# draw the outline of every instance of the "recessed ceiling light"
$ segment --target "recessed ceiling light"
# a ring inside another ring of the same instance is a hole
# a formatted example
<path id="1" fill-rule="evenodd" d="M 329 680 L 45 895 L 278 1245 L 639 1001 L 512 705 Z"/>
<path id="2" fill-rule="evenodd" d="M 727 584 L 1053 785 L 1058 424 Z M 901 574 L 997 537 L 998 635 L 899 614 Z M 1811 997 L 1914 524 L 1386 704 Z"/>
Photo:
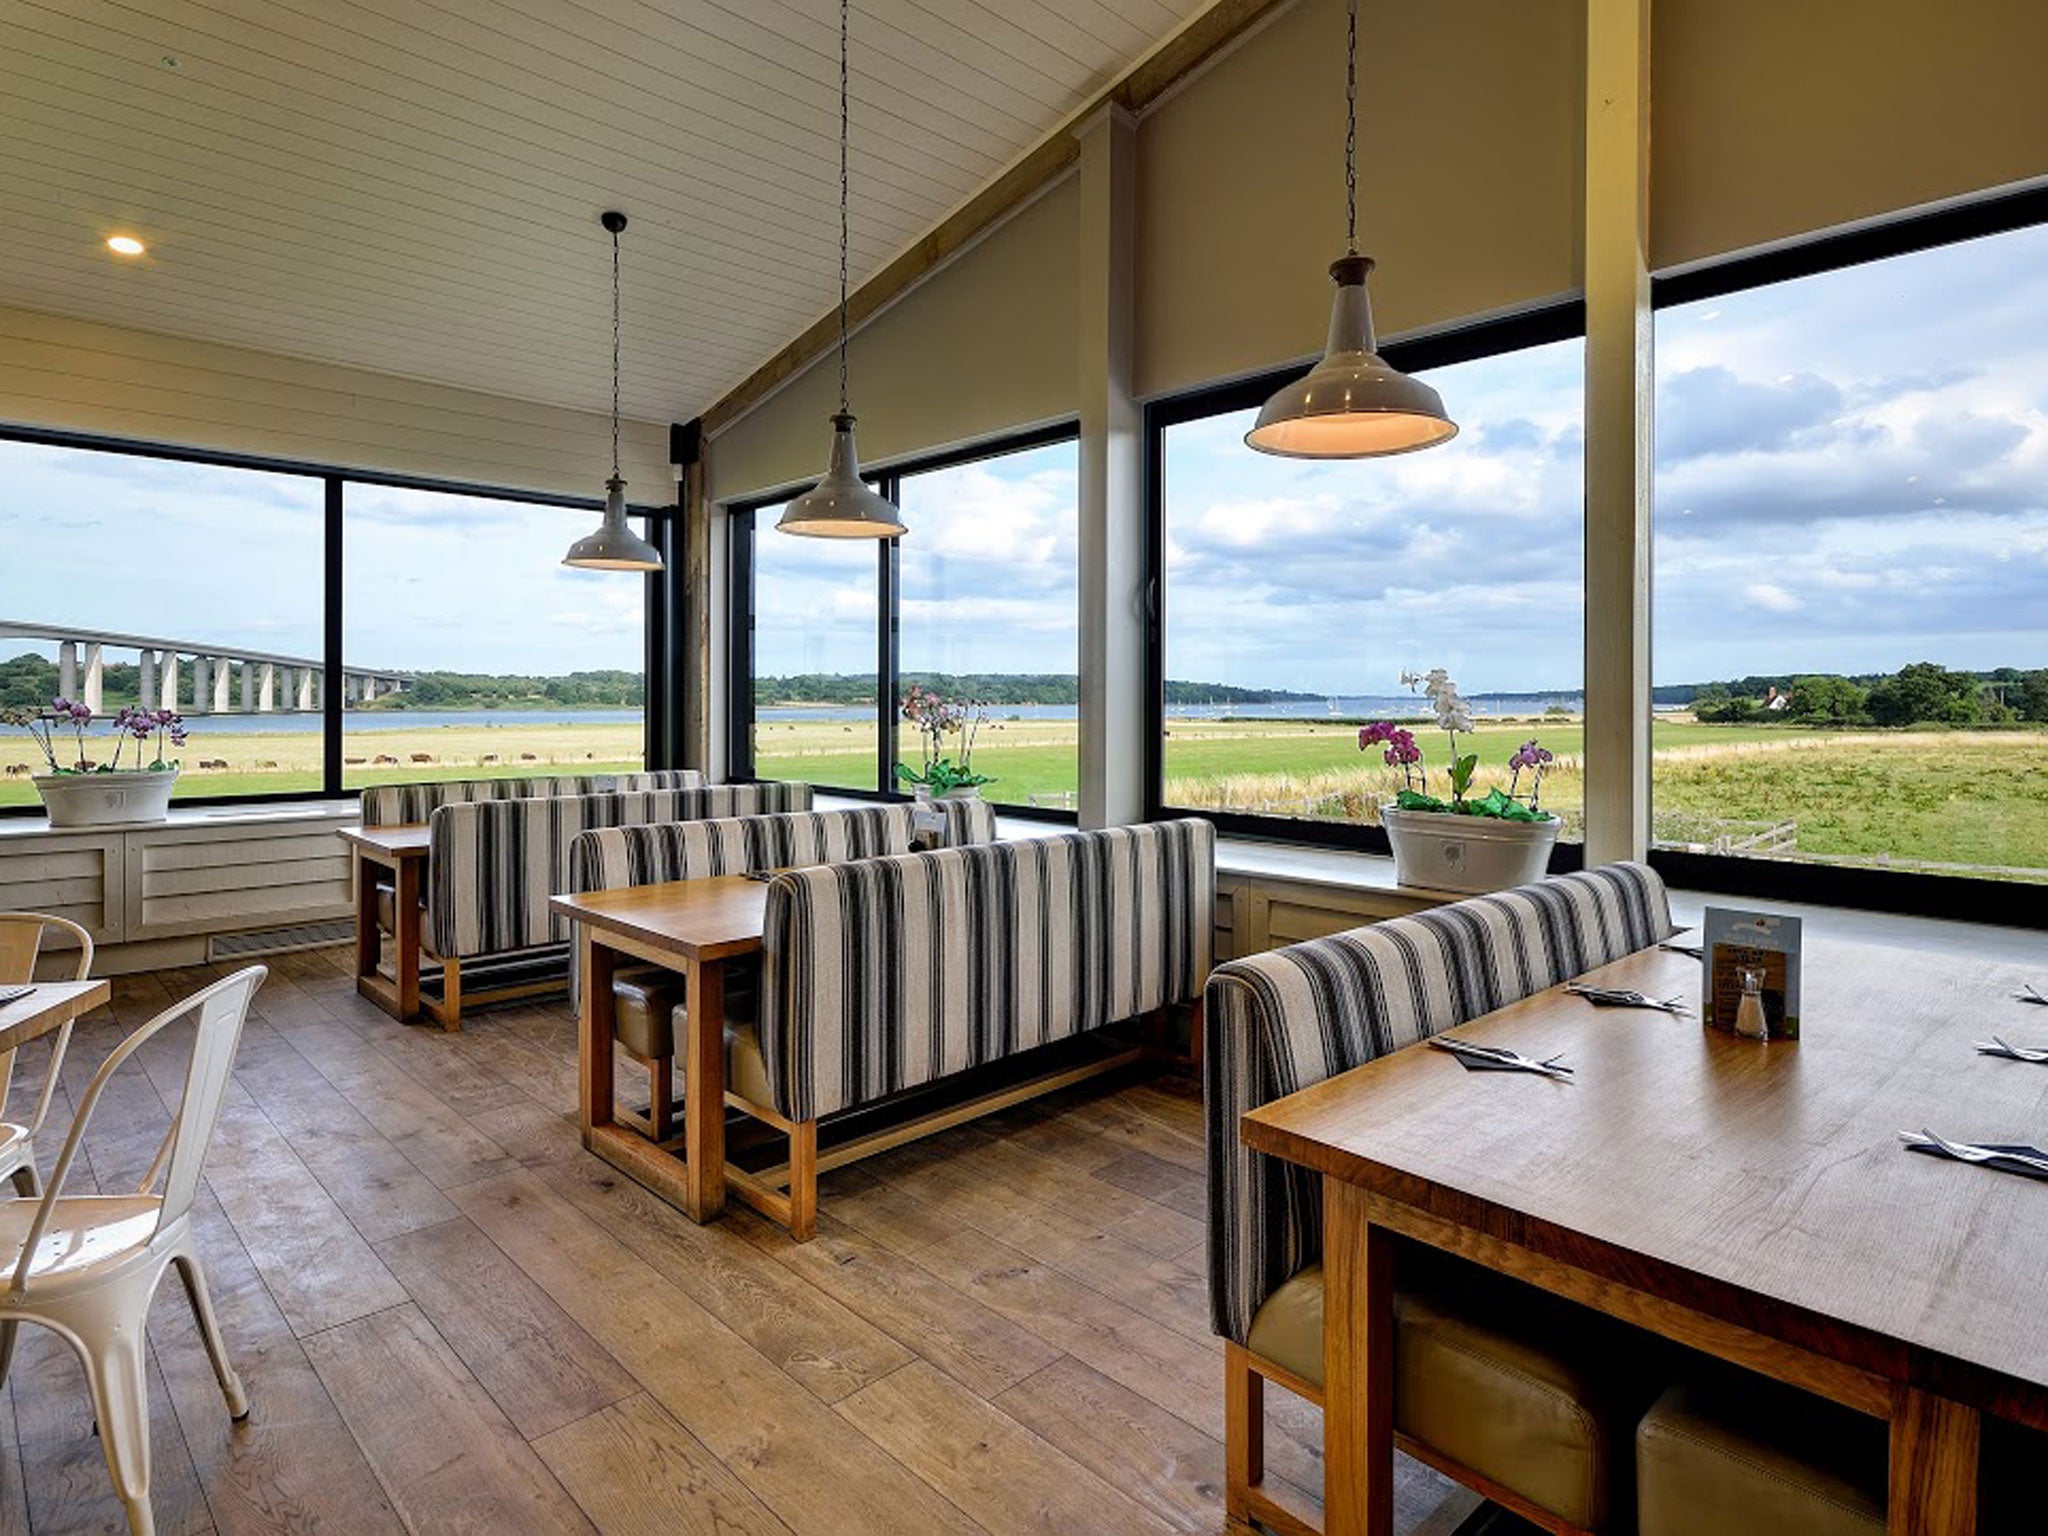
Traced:
<path id="1" fill-rule="evenodd" d="M 138 256 L 145 253 L 146 248 L 141 241 L 131 236 L 118 235 L 107 238 L 106 243 L 110 250 L 124 256 Z"/>

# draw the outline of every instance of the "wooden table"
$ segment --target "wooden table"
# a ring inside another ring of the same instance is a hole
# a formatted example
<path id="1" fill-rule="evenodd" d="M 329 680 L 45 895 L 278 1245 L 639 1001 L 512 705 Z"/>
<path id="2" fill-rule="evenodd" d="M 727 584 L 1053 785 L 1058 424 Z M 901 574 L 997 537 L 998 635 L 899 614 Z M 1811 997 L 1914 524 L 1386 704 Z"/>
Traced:
<path id="1" fill-rule="evenodd" d="M 35 983 L 35 990 L 21 999 L 0 1005 L 0 1057 L 55 1030 L 82 1015 L 110 1001 L 110 983 L 104 979 Z"/>
<path id="2" fill-rule="evenodd" d="M 422 878 L 429 852 L 429 828 L 423 824 L 395 826 L 343 828 L 341 835 L 355 853 L 356 931 L 356 990 L 402 1022 L 412 1022 L 421 1012 L 420 973 L 421 943 L 420 922 Z M 379 870 L 390 870 L 394 901 L 394 958 L 391 977 L 381 971 L 381 938 L 375 911 Z"/>
<path id="3" fill-rule="evenodd" d="M 1965 1536 L 1974 1530 L 1980 1413 L 2048 1429 L 2048 1333 L 2038 1322 L 2048 1258 L 2048 1184 L 1905 1151 L 1895 1133 L 1925 1127 L 1965 1141 L 2048 1141 L 2048 1069 L 1974 1054 L 1971 1043 L 1996 1032 L 2019 1044 L 2048 1044 L 2048 1012 L 2011 999 L 2027 972 L 1981 960 L 1815 939 L 1808 930 L 1800 1041 L 1756 1044 L 1655 1012 L 1603 1010 L 1555 989 L 1471 1023 L 1460 1034 L 1541 1057 L 1562 1051 L 1573 1080 L 1466 1071 L 1444 1052 L 1410 1048 L 1257 1110 L 1241 1122 L 1245 1143 L 1325 1174 L 1327 1530 L 1334 1536 L 1391 1531 L 1391 1273 L 1395 1233 L 1459 1255 L 1673 1339 L 1890 1421 L 1890 1531 L 1918 1536 Z M 1600 983 L 1698 999 L 1699 962 L 1652 949 L 1591 973 Z"/>
<path id="4" fill-rule="evenodd" d="M 726 1195 L 724 1001 L 727 965 L 760 951 L 767 887 L 765 882 L 733 875 L 550 898 L 551 909 L 573 921 L 581 976 L 580 1085 L 582 1139 L 584 1146 L 703 1223 L 722 1211 Z M 614 1111 L 613 971 L 622 953 L 676 971 L 685 979 L 686 1028 L 677 1044 L 685 1072 L 683 1159 L 615 1119 Z"/>

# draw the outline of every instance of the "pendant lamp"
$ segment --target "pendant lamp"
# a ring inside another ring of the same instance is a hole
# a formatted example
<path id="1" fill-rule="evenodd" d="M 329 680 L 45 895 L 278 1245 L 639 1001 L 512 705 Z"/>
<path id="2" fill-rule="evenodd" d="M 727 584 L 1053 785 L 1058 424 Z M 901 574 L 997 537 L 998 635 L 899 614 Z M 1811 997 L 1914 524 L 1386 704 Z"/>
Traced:
<path id="1" fill-rule="evenodd" d="M 1331 265 L 1330 274 L 1337 286 L 1324 356 L 1306 376 L 1285 386 L 1268 399 L 1244 442 L 1255 450 L 1286 457 L 1342 459 L 1384 456 L 1418 450 L 1449 440 L 1459 429 L 1446 413 L 1437 390 L 1387 365 L 1377 353 L 1366 280 L 1375 263 L 1358 252 L 1356 187 L 1357 59 L 1357 0 L 1350 0 L 1348 11 L 1345 168 L 1347 201 L 1347 254 Z"/>
<path id="2" fill-rule="evenodd" d="M 620 471 L 620 315 L 619 236 L 628 223 L 624 213 L 607 210 L 599 220 L 612 239 L 612 406 L 611 413 L 612 471 L 606 483 L 606 501 L 599 529 L 574 543 L 562 562 L 566 566 L 595 570 L 662 571 L 662 558 L 653 545 L 633 531 L 626 520 L 625 481 Z"/>
<path id="3" fill-rule="evenodd" d="M 839 204 L 840 226 L 837 364 L 838 370 L 838 411 L 830 418 L 833 434 L 826 474 L 814 487 L 787 503 L 777 524 L 779 531 L 802 536 L 836 538 L 892 538 L 906 533 L 898 508 L 862 481 L 854 439 L 855 416 L 850 412 L 848 389 L 848 308 L 849 190 L 848 157 L 849 125 L 848 60 L 849 0 L 840 0 L 839 139 Z"/>

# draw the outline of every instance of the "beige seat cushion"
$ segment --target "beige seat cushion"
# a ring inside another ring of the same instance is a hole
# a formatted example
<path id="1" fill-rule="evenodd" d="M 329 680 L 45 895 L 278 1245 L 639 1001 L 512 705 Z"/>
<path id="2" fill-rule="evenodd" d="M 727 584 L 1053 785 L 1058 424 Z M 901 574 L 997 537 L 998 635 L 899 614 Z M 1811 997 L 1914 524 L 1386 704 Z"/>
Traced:
<path id="1" fill-rule="evenodd" d="M 1614 1427 L 1607 1394 L 1585 1364 L 1595 1351 L 1570 1348 L 1579 1331 L 1570 1311 L 1542 1295 L 1516 1287 L 1505 1304 L 1484 1307 L 1423 1275 L 1418 1289 L 1401 1288 L 1396 1295 L 1395 1419 L 1397 1430 L 1580 1528 L 1600 1528 L 1608 1503 L 1607 1457 Z M 1306 1267 L 1272 1294 L 1254 1319 L 1246 1344 L 1252 1353 L 1320 1386 L 1323 1375 L 1324 1274 L 1319 1264 Z"/>
<path id="2" fill-rule="evenodd" d="M 614 1036 L 624 1047 L 642 1057 L 654 1059 L 674 1056 L 676 1038 L 686 1019 L 684 978 L 678 973 L 651 966 L 615 973 L 613 984 L 615 1021 Z M 729 1050 L 734 1027 L 749 1024 L 753 1016 L 756 993 L 752 980 L 744 971 L 729 975 L 726 999 Z M 759 1070 L 758 1080 L 765 1083 L 765 1068 Z M 756 1061 L 759 1057 L 758 1043 L 751 1048 Z"/>
<path id="3" fill-rule="evenodd" d="M 393 887 L 387 884 L 377 886 L 375 897 L 375 914 L 378 927 L 383 933 L 396 933 L 396 896 Z M 420 904 L 423 931 L 425 920 L 426 904 L 423 898 Z"/>
<path id="4" fill-rule="evenodd" d="M 1886 1529 L 1887 1437 L 1883 1423 L 1758 1379 L 1706 1387 L 1683 1385 L 1669 1389 L 1643 1417 L 1636 1434 L 1637 1488 L 1640 1536 L 1882 1536 Z"/>

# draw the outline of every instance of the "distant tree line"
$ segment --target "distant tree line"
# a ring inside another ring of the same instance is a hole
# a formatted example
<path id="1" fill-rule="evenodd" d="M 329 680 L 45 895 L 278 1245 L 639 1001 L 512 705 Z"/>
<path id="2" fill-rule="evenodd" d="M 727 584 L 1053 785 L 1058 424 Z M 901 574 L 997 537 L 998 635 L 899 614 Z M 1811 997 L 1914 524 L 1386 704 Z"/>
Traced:
<path id="1" fill-rule="evenodd" d="M 904 672 L 900 681 L 905 690 L 914 684 L 951 698 L 978 699 L 993 705 L 1077 705 L 1079 696 L 1078 679 L 1074 674 L 951 674 L 932 672 Z M 874 704 L 878 690 L 875 674 L 810 674 L 755 678 L 756 705 L 825 704 L 853 706 Z M 1169 680 L 1164 685 L 1166 702 L 1175 705 L 1268 703 L 1312 699 L 1320 695 Z"/>
<path id="2" fill-rule="evenodd" d="M 1811 724 L 1897 726 L 1931 724 L 1954 726 L 2048 721 L 2048 671 L 2002 668 L 1983 673 L 1954 670 L 1929 662 L 1916 662 L 1893 674 L 1755 676 L 1697 687 L 1689 701 L 1698 720 L 1714 723 L 1744 723 L 1777 719 Z"/>

